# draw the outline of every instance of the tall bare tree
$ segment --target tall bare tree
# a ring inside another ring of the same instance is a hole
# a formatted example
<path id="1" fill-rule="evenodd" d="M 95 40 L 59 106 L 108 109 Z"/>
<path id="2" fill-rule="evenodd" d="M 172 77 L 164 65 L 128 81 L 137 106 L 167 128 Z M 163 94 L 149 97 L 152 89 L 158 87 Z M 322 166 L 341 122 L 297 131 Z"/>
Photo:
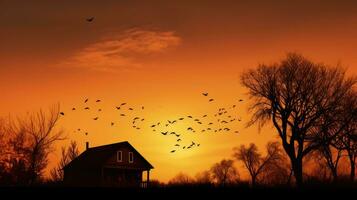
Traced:
<path id="1" fill-rule="evenodd" d="M 18 118 L 12 121 L 9 128 L 9 132 L 12 136 L 12 144 L 14 153 L 18 160 L 22 160 L 25 164 L 28 174 L 27 180 L 27 184 L 33 184 L 37 182 L 42 176 L 44 170 L 47 166 L 48 162 L 48 157 L 49 153 L 53 151 L 53 146 L 56 141 L 64 139 L 62 130 L 56 129 L 57 124 L 60 116 L 60 109 L 59 104 L 55 106 L 51 107 L 48 113 L 41 110 L 35 113 L 30 113 L 22 118 Z"/>
<path id="2" fill-rule="evenodd" d="M 252 69 L 242 74 L 241 79 L 242 84 L 248 89 L 250 97 L 253 102 L 249 110 L 254 113 L 248 126 L 257 123 L 259 127 L 264 126 L 270 120 L 274 126 L 281 140 L 284 149 L 289 157 L 294 173 L 297 185 L 301 186 L 303 182 L 303 158 L 312 151 L 317 149 L 320 145 L 319 143 L 312 143 L 317 134 L 314 128 L 318 126 L 328 126 L 328 124 L 321 123 L 325 113 L 334 113 L 339 109 L 340 102 L 352 88 L 356 82 L 356 78 L 346 78 L 345 71 L 338 67 L 329 67 L 323 64 L 318 64 L 311 61 L 296 53 L 290 53 L 281 62 L 269 65 L 262 64 L 256 69 Z"/>

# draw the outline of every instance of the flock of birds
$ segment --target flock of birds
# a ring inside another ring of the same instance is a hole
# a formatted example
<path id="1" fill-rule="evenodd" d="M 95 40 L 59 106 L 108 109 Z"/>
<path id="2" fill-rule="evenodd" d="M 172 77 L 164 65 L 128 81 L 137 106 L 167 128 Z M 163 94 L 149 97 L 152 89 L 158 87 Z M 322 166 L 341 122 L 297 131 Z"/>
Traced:
<path id="1" fill-rule="evenodd" d="M 234 115 L 229 113 L 234 110 L 238 105 L 235 104 L 227 108 L 223 107 L 218 108 L 214 114 L 210 115 L 206 114 L 199 116 L 195 116 L 191 115 L 183 116 L 173 119 L 168 119 L 165 121 L 160 121 L 155 123 L 151 123 L 148 128 L 153 132 L 159 133 L 164 136 L 174 136 L 175 142 L 174 149 L 169 152 L 173 153 L 177 152 L 179 149 L 184 150 L 188 150 L 200 146 L 200 143 L 192 141 L 188 145 L 181 144 L 183 140 L 183 133 L 178 133 L 177 131 L 173 131 L 178 124 L 183 123 L 183 121 L 189 122 L 191 125 L 185 128 L 185 134 L 188 133 L 194 134 L 199 133 L 210 133 L 229 132 L 234 131 L 228 126 L 232 123 L 236 121 L 240 122 L 242 119 L 232 116 Z M 125 111 L 131 112 L 135 110 L 143 110 L 145 109 L 144 105 L 138 108 L 129 107 L 127 103 L 124 102 L 112 108 L 120 112 L 118 117 L 130 117 L 130 114 Z M 134 116 L 130 122 L 132 128 L 137 130 L 141 129 L 145 118 L 138 116 Z M 102 112 L 102 108 L 94 108 L 89 106 L 89 100 L 87 97 L 84 102 L 83 110 L 97 110 L 98 113 Z M 208 93 L 202 93 L 203 96 L 208 98 L 208 102 L 212 102 L 215 100 L 213 98 L 209 98 Z M 84 132 L 85 136 L 89 133 L 80 128 L 73 131 L 76 132 Z M 114 127 L 117 122 L 111 121 L 107 124 Z M 91 119 L 95 121 L 100 120 L 99 116 L 96 116 Z M 80 108 L 73 107 L 70 112 L 74 112 Z M 98 99 L 94 102 L 99 105 L 102 101 Z M 63 116 L 67 115 L 63 112 L 59 114 Z M 242 102 L 243 100 L 239 98 L 238 102 Z M 234 133 L 239 133 L 239 131 L 235 130 Z M 182 131 L 182 124 L 181 129 Z"/>
<path id="2" fill-rule="evenodd" d="M 175 136 L 176 144 L 173 146 L 177 148 L 172 150 L 171 149 L 170 153 L 175 153 L 179 149 L 186 150 L 190 149 L 194 147 L 199 147 L 200 145 L 198 142 L 191 141 L 189 145 L 181 145 L 180 143 L 182 140 L 182 134 L 169 130 L 174 126 L 182 121 L 189 120 L 194 124 L 199 125 L 199 128 L 194 127 L 193 125 L 186 128 L 186 131 L 192 133 L 200 132 L 203 133 L 208 133 L 229 132 L 232 130 L 227 125 L 237 120 L 238 121 L 242 120 L 239 118 L 235 118 L 229 114 L 229 111 L 236 108 L 236 105 L 232 105 L 232 106 L 228 108 L 221 107 L 217 111 L 213 116 L 217 121 L 208 121 L 207 123 L 205 119 L 209 118 L 209 114 L 205 114 L 200 117 L 196 117 L 189 115 L 175 119 L 168 120 L 164 122 L 158 122 L 150 125 L 151 131 L 156 132 L 160 129 L 160 133 L 164 136 L 171 135 Z M 133 129 L 140 130 L 142 122 L 144 122 L 145 118 L 136 116 L 131 119 L 131 126 Z M 127 106 L 125 102 L 115 107 L 116 110 L 121 111 L 125 110 L 132 111 L 135 109 Z M 206 101 L 211 102 L 215 101 L 215 99 L 209 97 L 209 93 L 205 92 L 201 94 L 209 99 Z M 88 98 L 84 100 L 85 105 L 84 110 L 90 110 L 91 108 L 87 105 L 89 100 Z M 79 132 L 83 131 L 85 135 L 90 134 L 79 127 L 75 132 Z M 86 18 L 86 21 L 90 23 L 94 21 L 95 17 Z M 122 111 L 119 115 L 121 117 L 125 117 L 129 115 Z M 109 126 L 115 126 L 116 122 L 111 121 Z M 99 116 L 95 116 L 97 117 L 91 118 L 95 121 L 99 120 Z M 102 101 L 98 98 L 94 103 L 99 103 Z M 142 106 L 138 109 L 144 110 L 146 107 Z M 99 107 L 96 111 L 100 112 L 103 110 Z M 60 112 L 60 115 L 64 116 L 66 114 L 64 112 Z M 74 107 L 70 110 L 75 111 L 78 109 Z M 238 102 L 242 102 L 243 100 L 239 98 Z M 214 128 L 214 125 L 218 125 L 218 127 Z M 234 131 L 234 133 L 239 133 L 239 131 Z"/>

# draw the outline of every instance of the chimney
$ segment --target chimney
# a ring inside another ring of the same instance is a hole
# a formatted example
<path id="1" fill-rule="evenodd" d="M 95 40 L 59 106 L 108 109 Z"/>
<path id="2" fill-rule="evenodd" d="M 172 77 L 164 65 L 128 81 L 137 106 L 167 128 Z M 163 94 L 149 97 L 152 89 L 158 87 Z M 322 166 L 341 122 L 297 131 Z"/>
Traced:
<path id="1" fill-rule="evenodd" d="M 89 148 L 89 142 L 86 142 L 86 150 L 90 149 Z"/>

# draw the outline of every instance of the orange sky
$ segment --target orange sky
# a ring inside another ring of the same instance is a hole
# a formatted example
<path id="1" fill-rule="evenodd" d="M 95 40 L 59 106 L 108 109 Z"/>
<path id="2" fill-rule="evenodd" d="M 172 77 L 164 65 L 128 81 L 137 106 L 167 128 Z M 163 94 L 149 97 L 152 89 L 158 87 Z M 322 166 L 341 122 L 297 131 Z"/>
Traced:
<path id="1" fill-rule="evenodd" d="M 179 1 L 175 2 L 157 1 L 144 2 L 140 1 L 63 1 L 62 2 L 2 0 L 0 4 L 0 86 L 1 94 L 0 115 L 14 115 L 47 107 L 59 101 L 66 116 L 61 119 L 60 124 L 66 131 L 69 139 L 58 146 L 65 145 L 75 139 L 83 150 L 85 140 L 93 146 L 127 140 L 135 147 L 154 165 L 153 178 L 166 181 L 181 171 L 194 175 L 197 172 L 208 168 L 222 159 L 231 157 L 233 147 L 254 142 L 262 149 L 268 140 L 276 138 L 269 126 L 258 135 L 256 127 L 245 129 L 244 124 L 249 118 L 246 112 L 248 102 L 239 103 L 238 98 L 246 99 L 245 92 L 239 84 L 239 74 L 244 70 L 264 62 L 269 63 L 277 61 L 288 51 L 300 52 L 315 61 L 333 64 L 340 62 L 352 73 L 357 72 L 355 51 L 357 44 L 357 5 L 352 1 L 300 1 L 285 3 L 285 1 L 271 1 L 267 3 L 251 1 Z M 173 155 L 168 152 L 174 148 L 174 136 L 163 136 L 157 132 L 152 132 L 149 126 L 154 123 L 189 115 L 197 116 L 210 115 L 205 121 L 214 121 L 213 115 L 219 107 L 229 107 L 235 104 L 239 105 L 231 114 L 236 117 L 242 117 L 243 121 L 233 123 L 228 126 L 234 130 L 240 130 L 240 134 L 228 133 L 205 133 L 189 134 L 185 129 L 193 124 L 185 120 L 171 129 L 184 134 L 182 143 L 200 142 L 201 147 L 186 151 L 179 151 Z M 121 117 L 115 106 L 126 101 L 129 107 L 133 107 L 132 116 L 146 116 L 141 131 L 131 128 L 131 117 Z M 99 114 L 93 110 L 84 112 L 84 98 L 90 98 L 89 106 L 104 109 Z M 201 92 L 207 92 L 216 101 L 209 103 Z M 80 127 L 89 132 L 88 136 L 72 131 Z M 56 151 L 51 157 L 52 162 L 51 167 L 59 155 Z M 95 16 L 93 23 L 86 23 L 85 18 Z M 76 112 L 69 111 L 73 107 L 82 108 Z M 114 127 L 109 126 L 111 121 L 117 122 Z M 142 105 L 146 106 L 144 112 L 139 109 Z M 97 99 L 101 99 L 102 103 L 93 103 Z M 98 115 L 99 121 L 91 120 Z"/>

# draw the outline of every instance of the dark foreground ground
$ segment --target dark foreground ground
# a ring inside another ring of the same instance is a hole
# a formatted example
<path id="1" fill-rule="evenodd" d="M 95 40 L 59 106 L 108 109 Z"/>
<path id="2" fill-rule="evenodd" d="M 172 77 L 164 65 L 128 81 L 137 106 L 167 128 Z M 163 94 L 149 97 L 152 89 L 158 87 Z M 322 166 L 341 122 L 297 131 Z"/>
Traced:
<path id="1" fill-rule="evenodd" d="M 0 192 L 1 196 L 20 197 L 28 199 L 61 199 L 68 200 L 73 198 L 86 199 L 164 199 L 168 200 L 175 199 L 179 199 L 183 200 L 190 199 L 216 199 L 220 200 L 229 199 L 284 199 L 288 200 L 293 199 L 299 199 L 303 200 L 308 199 L 314 199 L 318 200 L 323 199 L 331 199 L 331 198 L 339 200 L 346 199 L 357 199 L 357 187 L 320 187 L 316 186 L 299 189 L 295 188 L 256 188 L 238 187 L 222 188 L 200 187 L 177 187 L 155 188 L 138 189 L 120 188 L 85 188 L 53 187 L 42 186 L 38 187 L 1 187 Z"/>

